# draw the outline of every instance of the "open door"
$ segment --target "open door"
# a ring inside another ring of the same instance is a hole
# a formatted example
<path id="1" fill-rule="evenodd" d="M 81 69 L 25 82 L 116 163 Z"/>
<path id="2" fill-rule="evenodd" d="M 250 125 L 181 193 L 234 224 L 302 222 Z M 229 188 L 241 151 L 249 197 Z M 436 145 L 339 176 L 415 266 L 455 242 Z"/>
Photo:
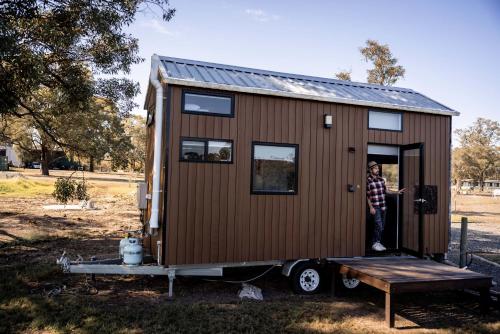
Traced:
<path id="1" fill-rule="evenodd" d="M 420 143 L 418 144 L 405 145 L 400 147 L 400 188 L 406 188 L 406 192 L 402 196 L 400 203 L 401 208 L 400 213 L 400 220 L 399 247 L 402 251 L 422 257 L 424 250 L 424 227 L 423 204 L 425 200 L 422 197 L 423 193 L 424 167 L 423 159 L 424 155 L 424 145 Z"/>

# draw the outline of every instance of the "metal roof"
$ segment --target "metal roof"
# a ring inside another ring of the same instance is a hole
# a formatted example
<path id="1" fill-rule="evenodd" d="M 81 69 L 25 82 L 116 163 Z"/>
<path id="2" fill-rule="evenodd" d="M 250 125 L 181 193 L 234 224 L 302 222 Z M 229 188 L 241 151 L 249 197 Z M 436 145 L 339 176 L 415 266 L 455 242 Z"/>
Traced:
<path id="1" fill-rule="evenodd" d="M 346 81 L 326 78 L 284 73 L 206 62 L 153 55 L 152 62 L 160 64 L 159 68 L 163 81 L 168 83 L 182 85 L 252 93 L 342 103 L 411 111 L 450 115 L 456 115 L 460 113 L 417 92 L 410 89 Z"/>

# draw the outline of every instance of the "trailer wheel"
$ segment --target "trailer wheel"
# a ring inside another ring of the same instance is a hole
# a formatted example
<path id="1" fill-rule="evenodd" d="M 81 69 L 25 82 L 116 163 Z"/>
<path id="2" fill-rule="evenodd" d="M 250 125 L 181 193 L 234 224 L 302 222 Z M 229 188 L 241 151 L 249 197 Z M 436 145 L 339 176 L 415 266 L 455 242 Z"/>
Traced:
<path id="1" fill-rule="evenodd" d="M 354 278 L 349 278 L 345 275 L 343 275 L 342 278 L 342 282 L 344 287 L 350 290 L 353 289 L 357 288 L 359 286 L 360 282 L 358 279 Z"/>
<path id="2" fill-rule="evenodd" d="M 305 295 L 309 295 L 319 293 L 322 281 L 322 273 L 321 268 L 317 265 L 313 263 L 303 262 L 305 263 L 298 264 L 296 268 L 294 268 L 291 278 L 292 288 L 295 293 Z"/>

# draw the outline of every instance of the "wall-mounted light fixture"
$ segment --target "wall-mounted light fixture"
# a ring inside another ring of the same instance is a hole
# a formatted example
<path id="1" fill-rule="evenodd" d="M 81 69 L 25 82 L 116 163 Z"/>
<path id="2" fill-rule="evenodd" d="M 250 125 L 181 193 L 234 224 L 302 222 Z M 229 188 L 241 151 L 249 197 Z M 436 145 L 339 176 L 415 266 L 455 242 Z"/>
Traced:
<path id="1" fill-rule="evenodd" d="M 328 129 L 331 128 L 332 128 L 333 120 L 333 116 L 331 115 L 325 114 L 324 117 L 324 127 Z"/>

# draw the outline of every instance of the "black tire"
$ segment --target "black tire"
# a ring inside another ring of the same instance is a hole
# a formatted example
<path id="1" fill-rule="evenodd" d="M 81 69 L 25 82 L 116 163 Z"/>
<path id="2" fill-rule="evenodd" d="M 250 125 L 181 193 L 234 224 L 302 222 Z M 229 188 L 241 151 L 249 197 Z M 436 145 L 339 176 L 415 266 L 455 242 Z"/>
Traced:
<path id="1" fill-rule="evenodd" d="M 306 295 L 312 295 L 318 293 L 321 289 L 322 284 L 325 279 L 324 274 L 322 268 L 318 265 L 314 263 L 308 262 L 303 262 L 296 265 L 292 272 L 290 278 L 293 291 L 297 294 Z"/>

